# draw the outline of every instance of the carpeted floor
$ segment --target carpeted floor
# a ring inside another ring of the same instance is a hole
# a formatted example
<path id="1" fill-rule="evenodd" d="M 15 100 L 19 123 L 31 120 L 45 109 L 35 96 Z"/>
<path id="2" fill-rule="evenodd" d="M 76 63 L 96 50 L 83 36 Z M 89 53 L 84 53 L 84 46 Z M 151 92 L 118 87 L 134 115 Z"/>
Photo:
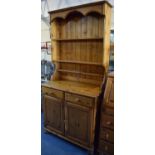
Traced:
<path id="1" fill-rule="evenodd" d="M 42 123 L 41 132 L 41 155 L 87 155 L 88 153 L 87 151 L 79 147 L 68 142 L 49 133 L 44 133 L 43 124 L 43 115 L 42 113 L 42 117 L 41 119 Z"/>

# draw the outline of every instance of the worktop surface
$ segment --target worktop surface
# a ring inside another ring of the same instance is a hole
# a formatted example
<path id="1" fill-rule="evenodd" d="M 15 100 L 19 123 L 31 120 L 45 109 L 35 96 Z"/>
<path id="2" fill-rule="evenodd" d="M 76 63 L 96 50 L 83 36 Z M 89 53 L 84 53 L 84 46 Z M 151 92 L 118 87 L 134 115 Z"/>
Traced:
<path id="1" fill-rule="evenodd" d="M 42 86 L 56 89 L 61 90 L 63 91 L 77 94 L 91 97 L 98 97 L 100 93 L 100 86 L 96 85 L 83 83 L 71 81 L 64 81 L 58 80 L 60 81 L 47 81 L 46 83 L 42 83 Z"/>

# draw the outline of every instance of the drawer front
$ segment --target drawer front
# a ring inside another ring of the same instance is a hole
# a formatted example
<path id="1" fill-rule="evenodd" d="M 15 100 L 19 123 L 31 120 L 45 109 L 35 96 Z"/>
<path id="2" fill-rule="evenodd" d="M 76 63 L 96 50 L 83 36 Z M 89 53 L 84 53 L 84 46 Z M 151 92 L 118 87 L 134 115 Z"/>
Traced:
<path id="1" fill-rule="evenodd" d="M 102 129 L 101 127 L 100 138 L 107 141 L 108 141 L 112 143 L 114 142 L 114 132 L 110 130 L 104 128 Z"/>
<path id="2" fill-rule="evenodd" d="M 109 154 L 110 155 L 114 155 L 114 145 L 110 143 L 104 141 L 100 141 L 99 147 L 101 151 L 102 150 L 104 152 Z"/>
<path id="3" fill-rule="evenodd" d="M 102 124 L 101 122 L 102 126 L 102 127 L 106 127 L 110 129 L 114 129 L 114 117 L 109 115 L 103 114 L 102 115 Z"/>
<path id="4" fill-rule="evenodd" d="M 102 113 L 107 113 L 105 114 L 112 115 L 113 117 L 114 113 L 114 109 L 112 108 L 106 107 L 105 104 L 103 108 L 102 106 Z"/>
<path id="5" fill-rule="evenodd" d="M 42 92 L 47 95 L 50 96 L 57 98 L 63 99 L 64 97 L 64 92 L 54 89 L 45 87 L 42 87 Z"/>
<path id="6" fill-rule="evenodd" d="M 74 94 L 69 93 L 65 93 L 65 100 L 68 101 L 82 105 L 89 107 L 92 107 L 94 102 L 94 99 L 92 98 L 87 97 Z"/>

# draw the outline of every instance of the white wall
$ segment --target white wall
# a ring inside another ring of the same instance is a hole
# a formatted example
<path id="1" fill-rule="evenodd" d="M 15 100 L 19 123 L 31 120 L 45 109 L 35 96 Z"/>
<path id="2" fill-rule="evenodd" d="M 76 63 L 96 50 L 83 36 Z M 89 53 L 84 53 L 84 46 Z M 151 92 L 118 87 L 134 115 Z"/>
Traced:
<path id="1" fill-rule="evenodd" d="M 41 21 L 41 42 L 46 42 L 50 41 L 50 33 L 48 25 L 43 21 Z M 49 55 L 45 52 L 41 52 L 41 59 L 45 59 L 51 61 L 51 55 Z"/>
<path id="2" fill-rule="evenodd" d="M 45 42 L 50 41 L 50 31 L 48 25 L 43 21 L 41 21 L 41 42 Z"/>

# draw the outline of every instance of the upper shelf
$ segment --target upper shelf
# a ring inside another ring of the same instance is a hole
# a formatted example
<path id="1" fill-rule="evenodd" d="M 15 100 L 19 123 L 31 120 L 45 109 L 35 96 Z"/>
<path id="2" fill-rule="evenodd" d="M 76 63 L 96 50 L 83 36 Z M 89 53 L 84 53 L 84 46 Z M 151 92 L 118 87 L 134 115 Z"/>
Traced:
<path id="1" fill-rule="evenodd" d="M 53 38 L 52 41 L 74 41 L 83 40 L 81 41 L 88 40 L 103 40 L 103 37 L 96 37 L 94 38 L 62 38 L 64 39 Z"/>

